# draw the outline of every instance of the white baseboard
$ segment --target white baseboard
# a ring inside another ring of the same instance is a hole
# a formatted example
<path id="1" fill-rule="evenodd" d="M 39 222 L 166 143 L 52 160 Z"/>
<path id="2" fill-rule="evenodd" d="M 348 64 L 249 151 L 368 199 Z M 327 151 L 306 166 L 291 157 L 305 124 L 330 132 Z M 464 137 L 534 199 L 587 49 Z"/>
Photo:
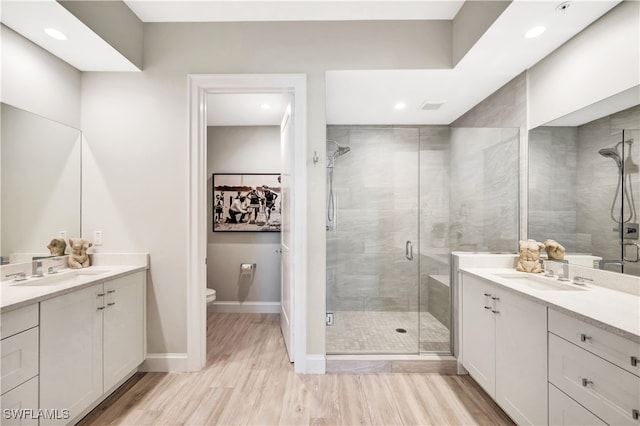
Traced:
<path id="1" fill-rule="evenodd" d="M 324 355 L 307 355 L 306 360 L 305 370 L 304 374 L 325 374 L 326 370 L 326 359 Z"/>
<path id="2" fill-rule="evenodd" d="M 187 353 L 149 353 L 145 360 L 139 368 L 138 371 L 145 372 L 178 372 L 189 371 L 188 364 L 188 357 Z"/>
<path id="3" fill-rule="evenodd" d="M 281 304 L 278 302 L 236 302 L 216 301 L 207 305 L 207 311 L 212 312 L 239 313 L 280 313 Z"/>

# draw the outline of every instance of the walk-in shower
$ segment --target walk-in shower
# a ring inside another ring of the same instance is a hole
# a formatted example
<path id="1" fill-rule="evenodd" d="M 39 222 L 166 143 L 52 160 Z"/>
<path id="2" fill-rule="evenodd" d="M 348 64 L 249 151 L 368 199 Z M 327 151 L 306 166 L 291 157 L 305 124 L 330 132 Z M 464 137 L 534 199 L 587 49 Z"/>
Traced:
<path id="1" fill-rule="evenodd" d="M 450 284 L 450 253 L 455 250 L 514 251 L 518 241 L 518 129 L 473 129 L 442 126 L 327 126 L 327 234 L 327 311 L 326 354 L 347 354 L 417 355 L 423 353 L 450 354 L 452 340 L 452 292 Z"/>

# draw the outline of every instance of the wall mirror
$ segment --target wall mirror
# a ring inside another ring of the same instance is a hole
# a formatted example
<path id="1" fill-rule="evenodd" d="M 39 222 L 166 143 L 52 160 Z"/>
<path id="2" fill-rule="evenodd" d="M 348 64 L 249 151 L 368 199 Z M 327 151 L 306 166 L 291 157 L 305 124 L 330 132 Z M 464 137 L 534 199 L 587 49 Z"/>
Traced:
<path id="1" fill-rule="evenodd" d="M 62 230 L 70 237 L 79 237 L 81 230 L 81 134 L 80 130 L 6 104 L 1 103 L 1 124 L 0 155 L 1 159 L 0 188 L 1 213 L 0 220 L 0 240 L 2 263 L 31 261 L 33 256 L 49 255 L 47 247 L 51 239 L 59 237 Z"/>
<path id="2" fill-rule="evenodd" d="M 528 236 L 539 241 L 554 239 L 565 247 L 569 262 L 634 275 L 640 275 L 640 248 L 637 229 L 640 211 L 640 111 L 638 87 L 529 131 Z"/>

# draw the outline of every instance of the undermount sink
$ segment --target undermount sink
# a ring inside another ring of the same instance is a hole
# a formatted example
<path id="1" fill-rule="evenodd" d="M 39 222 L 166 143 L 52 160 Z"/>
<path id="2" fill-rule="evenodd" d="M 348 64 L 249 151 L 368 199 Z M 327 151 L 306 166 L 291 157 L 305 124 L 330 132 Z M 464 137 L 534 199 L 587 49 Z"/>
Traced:
<path id="1" fill-rule="evenodd" d="M 66 284 L 82 276 L 91 276 L 104 274 L 110 271 L 107 269 L 79 269 L 77 270 L 66 270 L 58 273 L 48 274 L 42 277 L 30 277 L 26 280 L 22 281 L 17 281 L 10 284 L 11 286 L 22 287 L 49 286 Z"/>
<path id="2" fill-rule="evenodd" d="M 556 279 L 533 275 L 525 275 L 522 273 L 504 273 L 502 274 L 494 274 L 499 277 L 508 280 L 512 283 L 528 287 L 535 290 L 546 291 L 585 291 L 587 288 L 582 288 L 568 282 L 563 282 Z"/>

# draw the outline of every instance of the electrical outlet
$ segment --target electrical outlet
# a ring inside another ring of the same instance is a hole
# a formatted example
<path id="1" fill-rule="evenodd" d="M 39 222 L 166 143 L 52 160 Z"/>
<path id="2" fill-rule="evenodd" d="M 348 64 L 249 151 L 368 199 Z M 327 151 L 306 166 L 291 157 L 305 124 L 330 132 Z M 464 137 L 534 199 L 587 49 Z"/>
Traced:
<path id="1" fill-rule="evenodd" d="M 66 241 L 67 239 L 67 231 L 59 231 L 59 238 L 60 238 Z"/>
<path id="2" fill-rule="evenodd" d="M 93 244 L 96 246 L 102 246 L 103 242 L 103 235 L 102 231 L 94 231 L 94 239 Z"/>

